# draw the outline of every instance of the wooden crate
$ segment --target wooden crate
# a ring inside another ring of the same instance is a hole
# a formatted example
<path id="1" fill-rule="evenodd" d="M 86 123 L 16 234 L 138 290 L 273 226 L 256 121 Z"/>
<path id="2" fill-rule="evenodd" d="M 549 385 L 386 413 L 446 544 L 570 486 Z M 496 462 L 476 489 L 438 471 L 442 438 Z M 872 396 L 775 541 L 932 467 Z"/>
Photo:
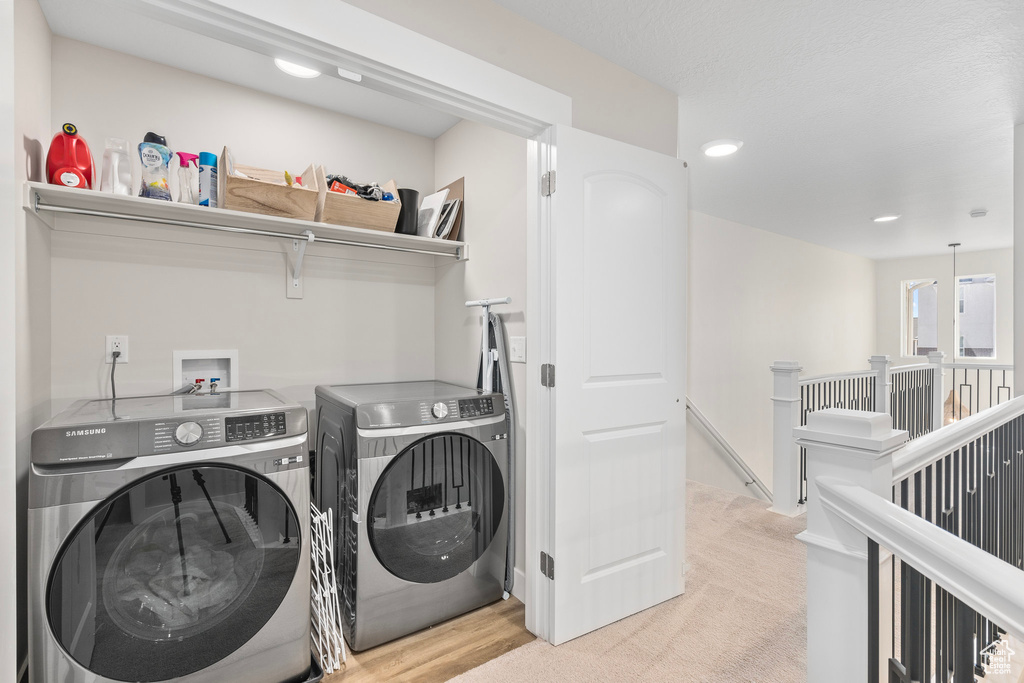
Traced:
<path id="1" fill-rule="evenodd" d="M 288 186 L 283 171 L 273 171 L 234 163 L 226 146 L 222 152 L 218 174 L 218 207 L 228 209 L 281 217 L 313 221 L 316 217 L 319 201 L 317 179 L 314 166 L 310 165 L 301 175 L 303 186 Z M 245 177 L 237 176 L 236 172 L 242 173 Z"/>
<path id="2" fill-rule="evenodd" d="M 393 179 L 381 186 L 385 192 L 390 192 L 395 198 L 394 202 L 375 201 L 367 200 L 355 195 L 332 192 L 327 188 L 326 176 L 323 167 L 316 168 L 320 200 L 316 218 L 318 222 L 394 233 L 401 208 L 396 185 Z"/>

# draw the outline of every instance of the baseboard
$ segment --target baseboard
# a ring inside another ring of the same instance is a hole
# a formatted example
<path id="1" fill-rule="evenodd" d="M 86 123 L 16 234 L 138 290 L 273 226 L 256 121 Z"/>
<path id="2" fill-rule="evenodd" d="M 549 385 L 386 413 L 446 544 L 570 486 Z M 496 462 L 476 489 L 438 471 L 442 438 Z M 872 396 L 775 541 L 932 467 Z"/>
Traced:
<path id="1" fill-rule="evenodd" d="M 516 567 L 514 570 L 514 581 L 512 595 L 525 604 L 526 604 L 526 582 L 525 573 L 520 568 Z"/>
<path id="2" fill-rule="evenodd" d="M 798 504 L 793 512 L 787 512 L 778 510 L 773 506 L 768 508 L 770 512 L 784 516 L 794 518 L 806 513 L 807 507 L 805 503 L 803 504 Z"/>

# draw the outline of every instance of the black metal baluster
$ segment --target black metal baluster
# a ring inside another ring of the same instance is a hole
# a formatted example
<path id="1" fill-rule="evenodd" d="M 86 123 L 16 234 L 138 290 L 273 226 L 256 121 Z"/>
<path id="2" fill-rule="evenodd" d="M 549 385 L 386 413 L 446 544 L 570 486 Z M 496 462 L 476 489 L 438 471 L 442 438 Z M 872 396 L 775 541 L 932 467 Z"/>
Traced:
<path id="1" fill-rule="evenodd" d="M 970 414 L 977 414 L 980 410 L 981 387 L 980 382 L 980 378 L 981 372 L 980 368 L 976 368 L 976 381 L 977 391 L 975 392 L 972 391 L 972 394 L 976 394 L 975 399 L 975 410 Z"/>
<path id="2" fill-rule="evenodd" d="M 993 383 L 992 378 L 992 371 L 990 368 L 987 372 L 989 387 L 989 403 L 988 408 L 992 407 L 994 405 L 992 401 L 992 387 Z"/>
<path id="3" fill-rule="evenodd" d="M 905 599 L 907 606 L 908 622 L 907 629 L 907 639 L 904 644 L 904 656 L 902 661 L 906 667 L 909 680 L 914 681 L 922 681 L 927 679 L 922 678 L 924 646 L 922 635 L 925 627 L 922 621 L 922 575 L 915 569 L 907 565 L 907 591 Z"/>
<path id="4" fill-rule="evenodd" d="M 868 537 L 867 542 L 868 583 L 868 683 L 879 683 L 880 653 L 880 636 L 879 629 L 880 625 L 879 604 L 879 548 L 877 543 Z"/>
<path id="5" fill-rule="evenodd" d="M 933 651 L 932 644 L 932 582 L 923 576 L 924 582 L 924 598 L 923 607 L 924 617 L 923 621 L 924 627 L 923 639 L 924 655 L 924 681 L 932 681 L 932 655 Z M 933 468 L 930 466 L 924 469 L 924 505 L 923 516 L 928 521 L 934 523 L 933 510 L 933 497 L 934 493 L 933 480 Z"/>
<path id="6" fill-rule="evenodd" d="M 909 584 L 908 565 L 901 560 L 900 565 L 900 635 L 900 653 L 899 660 L 905 664 L 908 656 L 908 644 L 910 640 L 908 597 Z M 909 478 L 905 478 L 900 483 L 900 506 L 907 511 L 910 507 L 909 492 Z"/>
<path id="7" fill-rule="evenodd" d="M 953 675 L 956 682 L 966 681 L 971 683 L 975 680 L 974 659 L 975 614 L 973 610 L 958 600 L 954 600 L 955 621 Z"/>

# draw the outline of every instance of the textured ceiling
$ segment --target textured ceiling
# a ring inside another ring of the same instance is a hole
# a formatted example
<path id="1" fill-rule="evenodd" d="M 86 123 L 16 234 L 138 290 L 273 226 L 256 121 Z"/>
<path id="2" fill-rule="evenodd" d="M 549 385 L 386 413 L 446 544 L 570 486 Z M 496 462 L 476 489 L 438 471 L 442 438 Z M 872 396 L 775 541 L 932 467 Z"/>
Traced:
<path id="1" fill-rule="evenodd" d="M 1024 0 L 714 0 L 635 0 L 627 4 L 610 0 L 496 0 L 499 4 L 680 95 L 680 152 L 691 164 L 691 204 L 694 209 L 727 219 L 874 258 L 946 253 L 948 242 L 959 241 L 967 251 L 1012 245 L 1012 151 L 1014 122 L 1024 122 Z M 699 153 L 701 143 L 724 137 L 740 138 L 746 145 L 733 157 L 709 160 Z M 897 222 L 876 225 L 870 218 L 889 211 L 903 214 Z M 986 218 L 972 219 L 967 214 L 978 207 L 990 210 Z"/>

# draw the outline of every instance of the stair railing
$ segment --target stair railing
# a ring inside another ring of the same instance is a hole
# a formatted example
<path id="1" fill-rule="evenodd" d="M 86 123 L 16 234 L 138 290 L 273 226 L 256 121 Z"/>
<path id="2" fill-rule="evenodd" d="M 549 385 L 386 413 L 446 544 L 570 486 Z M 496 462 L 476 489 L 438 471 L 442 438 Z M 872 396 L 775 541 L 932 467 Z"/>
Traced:
<path id="1" fill-rule="evenodd" d="M 890 413 L 896 428 L 908 431 L 911 438 L 917 438 L 940 428 L 943 423 L 943 352 L 933 352 L 927 355 L 928 362 L 893 368 L 889 356 L 875 355 L 868 360 L 871 369 L 804 378 L 799 378 L 800 364 L 793 361 L 777 361 L 771 368 L 774 375 L 773 456 L 774 494 L 773 511 L 790 516 L 801 513 L 807 497 L 807 478 L 806 453 L 795 445 L 791 433 L 793 427 L 806 424 L 808 415 L 821 409 L 834 408 Z"/>
<path id="2" fill-rule="evenodd" d="M 686 401 L 686 409 L 698 425 L 702 427 L 705 432 L 721 452 L 727 455 L 734 465 L 738 467 L 744 474 L 747 480 L 744 484 L 748 487 L 754 486 L 764 500 L 770 503 L 773 499 L 772 493 L 758 476 L 754 472 L 740 455 L 706 417 L 687 396 Z"/>
<path id="3" fill-rule="evenodd" d="M 808 681 L 938 681 L 973 681 L 978 676 L 1002 671 L 1017 644 L 1007 638 L 1024 639 L 1024 396 L 907 444 L 907 431 L 893 429 L 890 415 L 825 409 L 809 415 L 808 424 L 794 430 L 799 444 L 807 449 L 809 483 L 807 531 L 799 536 L 808 545 Z"/>

